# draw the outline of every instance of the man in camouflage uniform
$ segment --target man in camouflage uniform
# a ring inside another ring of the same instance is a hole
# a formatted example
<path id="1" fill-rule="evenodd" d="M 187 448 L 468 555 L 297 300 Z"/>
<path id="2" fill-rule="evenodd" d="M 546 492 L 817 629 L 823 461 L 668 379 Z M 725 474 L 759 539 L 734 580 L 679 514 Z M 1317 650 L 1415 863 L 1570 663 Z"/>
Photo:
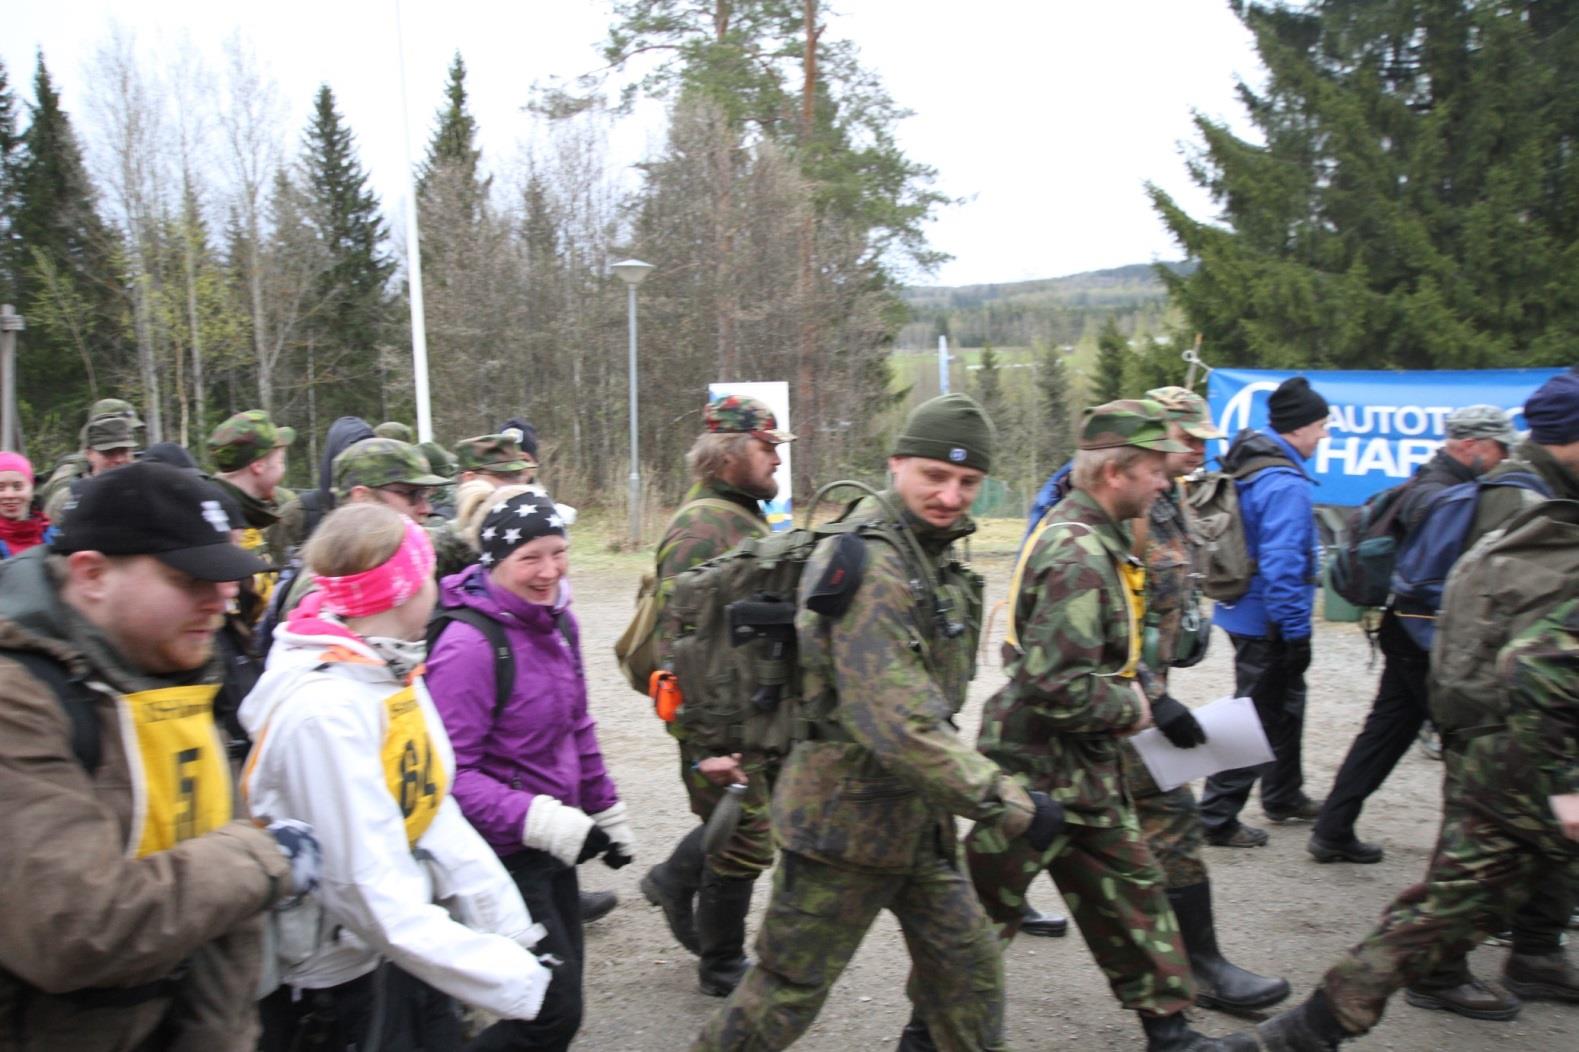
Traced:
<path id="1" fill-rule="evenodd" d="M 1502 926 L 1507 902 L 1526 898 L 1532 888 L 1563 877 L 1579 860 L 1579 600 L 1571 586 L 1551 611 L 1509 642 L 1497 655 L 1497 667 L 1506 691 L 1506 714 L 1465 744 L 1461 755 L 1445 753 L 1444 822 L 1424 881 L 1405 890 L 1385 912 L 1376 929 L 1327 972 L 1320 988 L 1309 1000 L 1259 1027 L 1263 1047 L 1274 1052 L 1325 1052 L 1377 1025 L 1392 991 L 1429 973 L 1441 961 L 1467 953 L 1486 935 Z"/>
<path id="2" fill-rule="evenodd" d="M 1043 846 L 1052 843 L 1057 810 L 1043 793 L 1038 801 L 997 766 L 962 742 L 950 721 L 965 702 L 980 630 L 981 580 L 953 555 L 953 543 L 975 530 L 967 511 L 991 465 L 993 427 L 973 400 L 957 394 L 930 400 L 911 413 L 888 461 L 894 483 L 882 499 L 865 499 L 847 519 L 859 529 L 822 540 L 803 571 L 796 626 L 811 738 L 797 744 L 783 765 L 772 799 L 772 829 L 781 853 L 752 968 L 692 1047 L 697 1051 L 787 1048 L 809 1025 L 881 908 L 892 910 L 904 934 L 913 966 L 907 993 L 938 1048 L 954 1050 L 1002 1049 L 1003 978 L 996 938 L 959 864 L 954 815 L 973 818 L 1005 840 L 1031 831 Z M 830 588 L 846 606 L 838 616 L 818 614 L 807 604 Z M 829 570 L 848 565 L 850 543 L 864 554 L 864 571 L 836 576 Z M 908 1031 L 901 1048 L 922 1047 Z"/>
<path id="3" fill-rule="evenodd" d="M 46 517 L 58 525 L 62 520 L 69 493 L 77 481 L 131 462 L 139 445 L 137 431 L 145 426 L 129 403 L 119 399 L 100 399 L 91 406 L 87 421 L 81 431 L 82 451 L 62 459 L 40 490 L 41 506 Z"/>
<path id="4" fill-rule="evenodd" d="M 744 951 L 745 924 L 755 881 L 774 862 L 767 804 L 777 770 L 777 758 L 759 754 L 722 758 L 688 741 L 679 722 L 664 724 L 679 746 L 680 772 L 693 813 L 701 822 L 679 840 L 668 859 L 652 867 L 640 882 L 643 896 L 662 909 L 674 937 L 699 957 L 698 982 L 704 993 L 725 997 L 738 983 L 748 964 Z M 729 394 L 708 404 L 704 411 L 705 432 L 696 439 L 687 460 L 695 480 L 658 544 L 655 571 L 661 596 L 666 598 L 679 574 L 770 530 L 760 504 L 777 496 L 778 445 L 795 440 L 795 435 L 779 428 L 773 412 L 759 400 Z M 745 784 L 740 820 L 731 839 L 705 859 L 701 845 L 704 825 L 724 796 L 731 781 Z M 661 653 L 667 641 L 657 640 Z"/>
<path id="5" fill-rule="evenodd" d="M 455 479 L 458 472 L 458 459 L 438 442 L 430 440 L 417 445 L 428 463 L 430 473 L 446 478 L 446 484 L 435 489 L 430 500 L 432 507 L 430 521 L 435 517 L 452 522 L 456 516 L 455 495 Z"/>
<path id="6" fill-rule="evenodd" d="M 277 489 L 286 472 L 287 450 L 297 436 L 293 428 L 275 425 L 264 410 L 248 410 L 231 416 L 210 434 L 207 445 L 215 470 L 213 481 L 233 498 L 241 508 L 247 526 L 238 545 L 276 568 L 284 564 L 288 555 L 276 526 L 282 506 Z M 249 596 L 255 608 L 246 619 L 254 623 L 268 602 L 278 571 L 272 571 L 254 576 Z"/>
<path id="7" fill-rule="evenodd" d="M 417 441 L 415 432 L 411 426 L 399 421 L 385 421 L 374 427 L 374 433 L 376 437 L 390 438 L 409 444 L 416 445 Z"/>
<path id="8" fill-rule="evenodd" d="M 966 839 L 971 875 L 983 904 L 1005 939 L 1013 938 L 1021 919 L 1024 890 L 1039 871 L 1049 871 L 1122 1005 L 1141 1014 L 1151 1052 L 1255 1047 L 1243 1036 L 1209 1039 L 1188 1028 L 1183 1013 L 1193 1002 L 1191 971 L 1159 869 L 1145 842 L 1124 789 L 1123 738 L 1156 722 L 1177 746 L 1204 741 L 1190 712 L 1166 692 L 1144 660 L 1145 568 L 1135 555 L 1128 521 L 1147 514 L 1154 500 L 1169 489 L 1165 455 L 1190 452 L 1168 434 L 1165 409 L 1153 400 L 1128 400 L 1090 408 L 1083 418 L 1069 496 L 1050 509 L 1027 543 L 1010 586 L 1010 618 L 1003 659 L 1009 682 L 985 704 L 978 749 L 1065 807 L 1065 832 L 1043 853 L 979 824 Z"/>
<path id="9" fill-rule="evenodd" d="M 459 482 L 455 490 L 455 525 L 457 532 L 473 546 L 477 548 L 477 533 L 495 499 L 494 494 L 500 487 L 525 484 L 529 470 L 535 468 L 536 464 L 522 453 L 513 437 L 502 434 L 489 434 L 461 440 L 455 448 Z"/>

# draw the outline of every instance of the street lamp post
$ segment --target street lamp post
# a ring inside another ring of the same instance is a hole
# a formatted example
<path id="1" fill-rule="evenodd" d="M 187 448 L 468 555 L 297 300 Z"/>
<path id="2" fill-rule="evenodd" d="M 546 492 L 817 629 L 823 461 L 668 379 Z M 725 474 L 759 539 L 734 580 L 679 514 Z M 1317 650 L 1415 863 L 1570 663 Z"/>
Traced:
<path id="1" fill-rule="evenodd" d="M 632 547 L 639 547 L 641 535 L 640 480 L 639 460 L 636 290 L 654 267 L 650 264 L 634 259 L 627 259 L 612 265 L 611 269 L 628 287 L 628 330 L 629 334 L 628 363 L 630 450 L 629 481 L 629 534 Z"/>

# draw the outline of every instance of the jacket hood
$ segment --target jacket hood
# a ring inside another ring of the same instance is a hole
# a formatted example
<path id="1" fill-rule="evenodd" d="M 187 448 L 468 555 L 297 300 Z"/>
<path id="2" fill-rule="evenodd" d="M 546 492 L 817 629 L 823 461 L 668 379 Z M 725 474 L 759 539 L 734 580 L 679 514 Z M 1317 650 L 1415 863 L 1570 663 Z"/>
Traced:
<path id="1" fill-rule="evenodd" d="M 400 683 L 383 659 L 364 641 L 342 626 L 316 619 L 297 619 L 283 623 L 275 629 L 273 644 L 268 651 L 266 671 L 238 708 L 237 717 L 252 737 L 266 724 L 275 708 L 288 697 L 299 678 L 332 663 L 354 679 L 374 684 L 386 684 L 392 692 Z"/>
<path id="2" fill-rule="evenodd" d="M 537 630 L 545 630 L 554 627 L 556 618 L 570 606 L 572 594 L 569 578 L 560 578 L 558 599 L 550 606 L 534 604 L 491 582 L 486 568 L 479 564 L 473 564 L 462 571 L 444 578 L 440 585 L 440 605 L 446 607 L 469 607 L 505 624 L 517 624 Z"/>
<path id="3" fill-rule="evenodd" d="M 1254 459 L 1268 457 L 1278 458 L 1287 461 L 1290 468 L 1309 478 L 1303 467 L 1303 459 L 1289 446 L 1279 438 L 1264 432 L 1246 428 L 1236 435 L 1227 451 L 1220 459 L 1223 469 L 1231 473 Z"/>
<path id="4" fill-rule="evenodd" d="M 317 489 L 325 511 L 333 507 L 332 484 L 332 465 L 335 458 L 349 446 L 359 441 L 376 436 L 374 430 L 366 421 L 354 416 L 345 416 L 335 420 L 328 429 L 319 468 Z"/>

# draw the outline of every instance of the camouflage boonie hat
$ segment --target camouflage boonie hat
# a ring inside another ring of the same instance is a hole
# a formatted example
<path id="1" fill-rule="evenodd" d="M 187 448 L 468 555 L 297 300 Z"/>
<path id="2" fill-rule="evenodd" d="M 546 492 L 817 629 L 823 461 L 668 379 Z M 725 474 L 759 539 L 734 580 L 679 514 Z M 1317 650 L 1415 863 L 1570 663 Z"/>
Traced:
<path id="1" fill-rule="evenodd" d="M 534 461 L 521 452 L 514 438 L 503 434 L 479 436 L 462 440 L 454 447 L 460 471 L 486 471 L 494 473 L 514 473 L 536 466 Z"/>
<path id="2" fill-rule="evenodd" d="M 1078 446 L 1082 450 L 1100 450 L 1129 446 L 1167 453 L 1185 453 L 1190 451 L 1187 446 L 1169 437 L 1167 426 L 1167 410 L 1158 402 L 1147 399 L 1129 399 L 1115 401 L 1086 409 L 1083 415 Z"/>
<path id="3" fill-rule="evenodd" d="M 1168 420 L 1178 424 L 1183 431 L 1192 436 L 1203 440 L 1216 439 L 1224 437 L 1221 431 L 1214 426 L 1207 403 L 1200 395 L 1185 388 L 1176 386 L 1168 386 L 1149 390 L 1145 394 L 1145 398 L 1159 403 L 1165 411 Z"/>
<path id="4" fill-rule="evenodd" d="M 1510 448 L 1518 442 L 1519 438 L 1507 413 L 1499 407 L 1488 404 L 1477 404 L 1459 408 L 1448 415 L 1444 423 L 1446 437 L 1450 439 L 1493 439 L 1506 448 Z"/>
<path id="5" fill-rule="evenodd" d="M 748 434 L 772 445 L 794 441 L 796 437 L 793 433 L 779 429 L 775 415 L 768 406 L 759 400 L 739 395 L 726 395 L 708 403 L 704 412 L 704 421 L 708 432 L 723 434 Z"/>
<path id="6" fill-rule="evenodd" d="M 99 451 L 137 447 L 138 443 L 131 420 L 122 416 L 109 416 L 90 421 L 84 429 L 84 448 Z"/>
<path id="7" fill-rule="evenodd" d="M 392 484 L 403 484 L 419 486 L 438 486 L 447 484 L 447 479 L 431 473 L 424 457 L 415 446 L 392 439 L 373 437 L 354 443 L 338 455 L 332 463 L 333 488 L 337 496 L 344 496 L 357 485 L 375 488 Z"/>
<path id="8" fill-rule="evenodd" d="M 274 425 L 266 411 L 254 409 L 237 413 L 216 427 L 206 442 L 214 465 L 221 472 L 236 471 L 261 458 L 274 449 L 292 445 L 296 436 L 294 428 Z"/>
<path id="9" fill-rule="evenodd" d="M 417 444 L 415 431 L 407 424 L 397 421 L 386 421 L 373 428 L 374 434 L 379 437 L 390 438 L 410 444 Z"/>
<path id="10" fill-rule="evenodd" d="M 423 453 L 431 472 L 444 477 L 448 480 L 452 480 L 458 471 L 458 463 L 456 457 L 437 442 L 431 440 L 418 444 L 418 449 Z"/>
<path id="11" fill-rule="evenodd" d="M 128 420 L 133 428 L 144 428 L 145 424 L 137 415 L 135 408 L 128 402 L 121 399 L 109 398 L 95 401 L 90 407 L 87 417 L 87 422 L 78 433 L 84 447 L 88 447 L 88 425 L 98 420 L 108 418 L 119 418 Z"/>

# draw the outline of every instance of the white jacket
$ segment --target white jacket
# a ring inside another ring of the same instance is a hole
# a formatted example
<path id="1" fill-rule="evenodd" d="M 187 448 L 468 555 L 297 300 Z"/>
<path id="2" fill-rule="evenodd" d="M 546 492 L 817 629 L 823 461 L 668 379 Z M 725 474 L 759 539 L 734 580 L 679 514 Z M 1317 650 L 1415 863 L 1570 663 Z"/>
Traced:
<path id="1" fill-rule="evenodd" d="M 372 971 L 381 955 L 437 989 L 506 1018 L 529 1019 L 538 1014 L 551 974 L 529 950 L 545 933 L 531 919 L 516 887 L 495 853 L 465 820 L 452 797 L 445 795 L 414 845 L 409 844 L 405 817 L 385 778 L 386 700 L 404 686 L 372 648 L 348 635 L 298 635 L 280 626 L 263 675 L 238 712 L 255 745 L 242 777 L 252 814 L 304 820 L 314 827 L 323 849 L 323 879 L 314 894 L 277 918 L 283 981 L 297 987 L 326 989 Z M 441 769 L 444 787 L 453 785 L 454 758 L 441 721 L 419 679 L 415 685 L 433 762 Z"/>

